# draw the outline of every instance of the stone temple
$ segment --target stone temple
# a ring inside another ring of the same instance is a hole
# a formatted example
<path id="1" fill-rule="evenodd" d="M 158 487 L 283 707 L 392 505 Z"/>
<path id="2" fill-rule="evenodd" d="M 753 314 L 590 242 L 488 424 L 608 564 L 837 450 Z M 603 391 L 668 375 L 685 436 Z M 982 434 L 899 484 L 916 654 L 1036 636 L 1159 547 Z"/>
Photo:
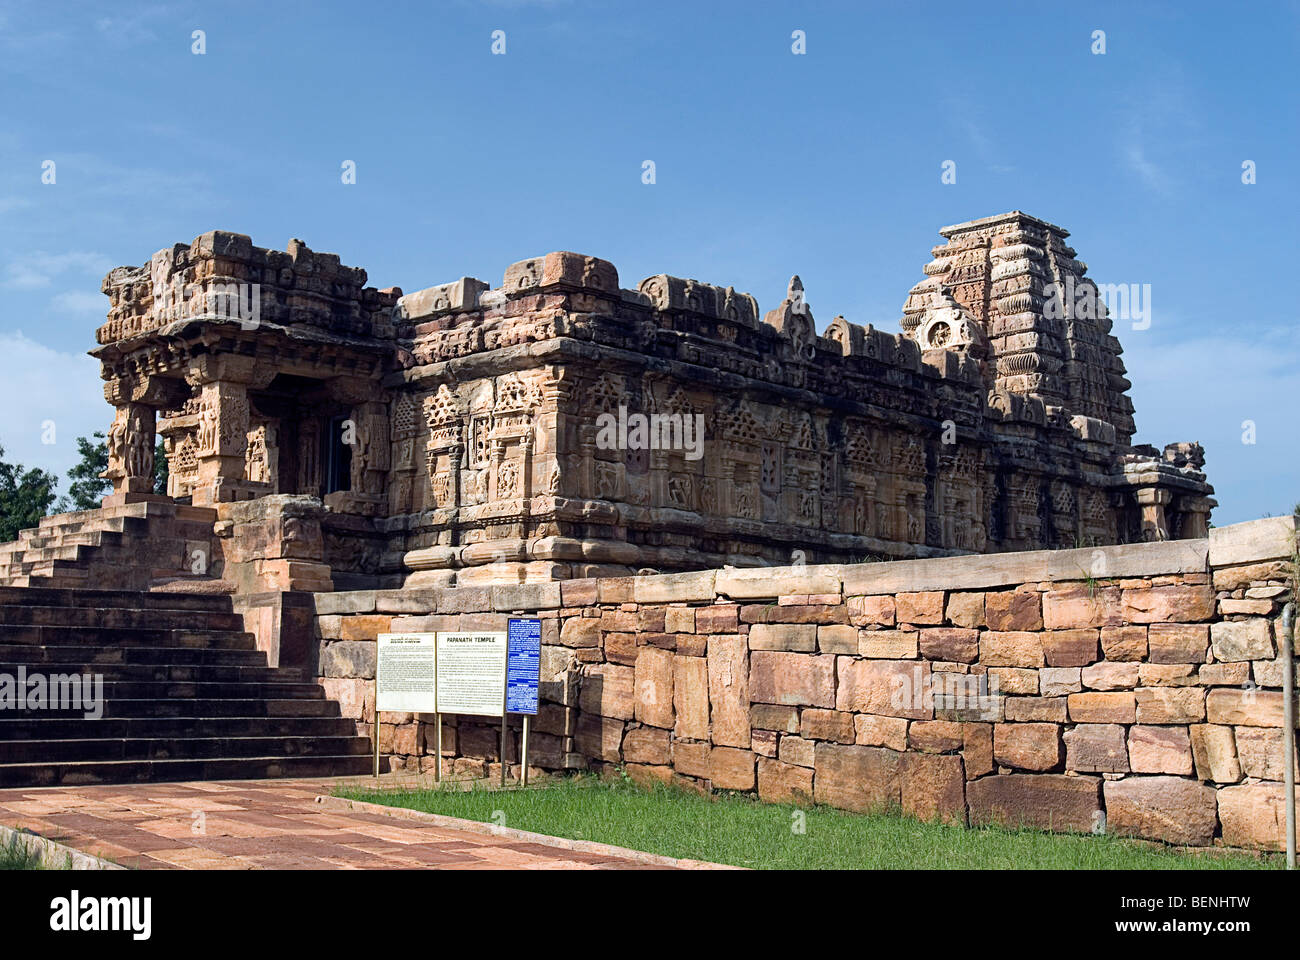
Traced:
<path id="1" fill-rule="evenodd" d="M 285 252 L 257 247 L 244 235 L 215 231 L 155 253 L 145 266 L 115 268 L 102 283 L 111 305 L 94 350 L 115 416 L 108 432 L 113 505 L 151 500 L 155 435 L 163 437 L 170 470 L 168 501 L 217 510 L 201 573 L 247 591 L 513 583 L 716 567 L 893 559 L 1204 537 L 1213 504 L 1199 445 L 1137 446 L 1122 352 L 1103 302 L 1079 311 L 1058 292 L 1097 293 L 1061 228 L 1018 211 L 946 227 L 921 280 L 905 295 L 899 334 L 834 318 L 820 335 L 798 277 L 772 311 L 733 288 L 658 274 L 624 289 L 611 262 L 563 251 L 513 263 L 497 288 L 469 276 L 413 292 L 367 287 L 367 273 L 293 239 Z"/>

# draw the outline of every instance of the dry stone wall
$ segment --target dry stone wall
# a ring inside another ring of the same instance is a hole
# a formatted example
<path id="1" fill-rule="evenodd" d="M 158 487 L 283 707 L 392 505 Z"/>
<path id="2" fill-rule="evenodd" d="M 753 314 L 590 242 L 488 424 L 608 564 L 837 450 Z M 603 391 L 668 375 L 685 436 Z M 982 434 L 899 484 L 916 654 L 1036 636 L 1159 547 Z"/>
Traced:
<path id="1" fill-rule="evenodd" d="M 359 591 L 316 595 L 322 684 L 366 730 L 373 721 L 374 638 L 382 631 L 503 629 L 509 615 L 535 615 L 543 619 L 543 705 L 532 730 L 530 763 L 549 771 L 620 763 L 637 779 L 687 783 L 702 790 L 748 791 L 772 803 L 822 803 L 854 811 L 897 809 L 921 819 L 977 825 L 991 822 L 1128 835 L 1180 844 L 1279 849 L 1284 835 L 1280 608 L 1295 595 L 1295 520 L 1281 517 L 1212 530 L 1207 539 L 1084 549 L 847 565 L 746 569 L 421 591 Z M 498 727 L 465 718 L 444 718 L 445 770 L 468 777 L 499 772 Z M 435 739 L 431 716 L 381 714 L 381 747 L 396 767 L 431 772 Z"/>

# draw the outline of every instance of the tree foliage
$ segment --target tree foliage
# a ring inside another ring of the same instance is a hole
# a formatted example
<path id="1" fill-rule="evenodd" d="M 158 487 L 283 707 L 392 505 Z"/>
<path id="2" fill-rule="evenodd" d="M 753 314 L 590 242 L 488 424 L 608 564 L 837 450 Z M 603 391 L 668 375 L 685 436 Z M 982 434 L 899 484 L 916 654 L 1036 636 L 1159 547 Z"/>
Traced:
<path id="1" fill-rule="evenodd" d="M 16 540 L 20 530 L 37 526 L 56 499 L 57 476 L 37 468 L 28 469 L 19 464 L 11 464 L 3 460 L 4 447 L 0 447 L 0 543 Z"/>

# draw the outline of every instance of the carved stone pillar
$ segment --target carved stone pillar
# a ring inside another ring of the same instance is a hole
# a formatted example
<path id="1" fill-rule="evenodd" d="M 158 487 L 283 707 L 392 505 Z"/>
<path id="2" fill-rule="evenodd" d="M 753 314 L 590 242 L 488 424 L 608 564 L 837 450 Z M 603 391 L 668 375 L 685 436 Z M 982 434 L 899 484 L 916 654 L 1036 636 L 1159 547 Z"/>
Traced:
<path id="1" fill-rule="evenodd" d="M 245 459 L 249 426 L 249 406 L 246 384 L 223 380 L 203 383 L 200 388 L 200 407 L 198 428 L 197 479 L 193 494 L 193 504 L 206 505 L 241 499 L 241 486 L 245 478 Z"/>
<path id="2" fill-rule="evenodd" d="M 1141 510 L 1141 533 L 1144 541 L 1163 541 L 1171 539 L 1166 514 L 1166 507 L 1172 499 L 1172 493 L 1168 490 L 1155 487 L 1140 488 L 1136 495 L 1138 504 Z"/>
<path id="3" fill-rule="evenodd" d="M 113 482 L 113 496 L 117 502 L 125 502 L 128 494 L 152 494 L 154 487 L 155 416 L 153 408 L 142 403 L 128 402 L 117 406 L 114 419 L 107 436 L 108 466 L 101 476 Z"/>

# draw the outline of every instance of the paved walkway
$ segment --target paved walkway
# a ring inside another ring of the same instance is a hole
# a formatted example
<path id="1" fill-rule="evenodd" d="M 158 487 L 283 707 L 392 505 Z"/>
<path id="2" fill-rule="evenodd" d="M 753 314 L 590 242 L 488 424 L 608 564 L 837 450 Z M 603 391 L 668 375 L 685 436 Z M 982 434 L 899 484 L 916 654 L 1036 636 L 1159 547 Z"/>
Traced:
<path id="1" fill-rule="evenodd" d="M 300 779 L 115 785 L 0 790 L 0 821 L 133 869 L 549 869 L 667 869 L 704 865 L 594 844 L 573 850 L 570 841 L 509 831 L 494 834 L 487 825 L 452 818 L 386 814 L 369 809 L 348 809 L 339 801 L 316 803 L 316 797 L 330 794 L 338 779 Z"/>

